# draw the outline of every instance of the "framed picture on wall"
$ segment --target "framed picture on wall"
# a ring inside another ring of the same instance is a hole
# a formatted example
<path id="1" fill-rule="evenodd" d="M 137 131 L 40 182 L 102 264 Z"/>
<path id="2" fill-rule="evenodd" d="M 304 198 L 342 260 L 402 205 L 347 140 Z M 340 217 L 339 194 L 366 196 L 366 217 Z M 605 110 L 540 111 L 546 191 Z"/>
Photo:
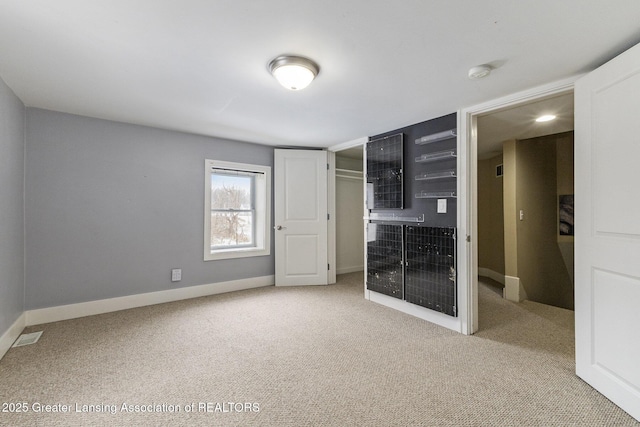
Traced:
<path id="1" fill-rule="evenodd" d="M 559 195 L 559 234 L 567 236 L 574 236 L 574 194 L 570 195 Z"/>

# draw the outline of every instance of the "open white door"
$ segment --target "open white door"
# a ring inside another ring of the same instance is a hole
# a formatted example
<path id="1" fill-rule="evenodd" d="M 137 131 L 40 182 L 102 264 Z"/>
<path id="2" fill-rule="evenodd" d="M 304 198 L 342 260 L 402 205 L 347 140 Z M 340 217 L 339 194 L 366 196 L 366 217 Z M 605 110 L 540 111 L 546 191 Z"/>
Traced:
<path id="1" fill-rule="evenodd" d="M 327 151 L 275 149 L 275 184 L 274 196 L 275 202 L 275 284 L 281 286 L 304 285 L 326 285 L 328 281 L 328 253 L 327 166 Z"/>
<path id="2" fill-rule="evenodd" d="M 577 81 L 575 87 L 575 266 L 576 371 L 579 376 L 635 418 L 640 420 L 640 189 L 640 119 L 640 44 Z"/>

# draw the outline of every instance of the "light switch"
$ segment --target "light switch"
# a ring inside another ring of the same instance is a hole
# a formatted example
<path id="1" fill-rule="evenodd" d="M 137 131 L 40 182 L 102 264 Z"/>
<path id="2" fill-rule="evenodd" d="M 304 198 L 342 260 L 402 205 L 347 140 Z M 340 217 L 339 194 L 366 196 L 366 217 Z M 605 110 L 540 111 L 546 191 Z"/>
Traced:
<path id="1" fill-rule="evenodd" d="M 372 183 L 367 183 L 366 186 L 367 190 L 367 194 L 366 199 L 367 209 L 374 209 L 374 187 Z"/>
<path id="2" fill-rule="evenodd" d="M 374 242 L 376 241 L 377 231 L 377 224 L 375 223 L 368 223 L 367 226 L 367 242 Z"/>
<path id="3" fill-rule="evenodd" d="M 437 213 L 442 214 L 447 213 L 447 199 L 438 199 L 437 202 Z"/>

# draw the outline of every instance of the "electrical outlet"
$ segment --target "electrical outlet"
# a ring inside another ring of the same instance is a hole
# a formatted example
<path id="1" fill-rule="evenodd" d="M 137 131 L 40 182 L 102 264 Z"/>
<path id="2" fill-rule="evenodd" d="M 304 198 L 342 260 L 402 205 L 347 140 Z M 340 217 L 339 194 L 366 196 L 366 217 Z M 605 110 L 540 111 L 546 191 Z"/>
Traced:
<path id="1" fill-rule="evenodd" d="M 178 268 L 176 268 L 171 270 L 171 280 L 172 282 L 176 282 L 181 281 L 182 270 Z"/>

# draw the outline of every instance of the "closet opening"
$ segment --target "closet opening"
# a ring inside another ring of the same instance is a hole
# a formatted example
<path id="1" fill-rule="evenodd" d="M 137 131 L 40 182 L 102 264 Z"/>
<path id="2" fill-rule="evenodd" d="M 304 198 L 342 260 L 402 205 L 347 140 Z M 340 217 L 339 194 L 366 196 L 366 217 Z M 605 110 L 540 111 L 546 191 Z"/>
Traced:
<path id="1" fill-rule="evenodd" d="M 336 275 L 363 272 L 365 255 L 364 246 L 364 232 L 363 223 L 364 201 L 363 156 L 364 145 L 357 146 L 336 152 L 335 195 L 336 235 Z"/>

